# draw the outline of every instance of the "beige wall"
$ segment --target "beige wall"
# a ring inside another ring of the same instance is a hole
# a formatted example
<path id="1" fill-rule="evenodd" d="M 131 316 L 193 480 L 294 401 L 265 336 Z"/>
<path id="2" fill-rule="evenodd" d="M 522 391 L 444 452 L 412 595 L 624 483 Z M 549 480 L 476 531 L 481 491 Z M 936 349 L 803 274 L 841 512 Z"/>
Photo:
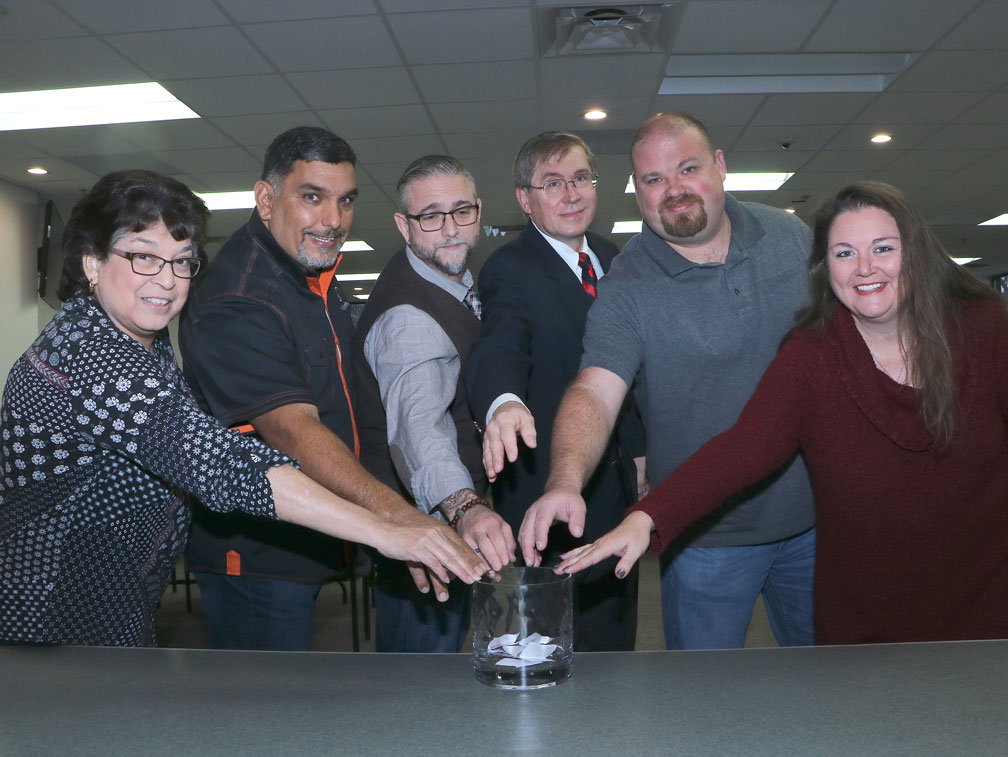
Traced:
<path id="1" fill-rule="evenodd" d="M 38 282 L 36 257 L 41 235 L 41 215 L 39 211 L 39 199 L 36 194 L 0 180 L 0 373 L 0 386 L 5 382 L 10 367 L 36 336 L 39 330 L 39 299 L 37 295 Z"/>

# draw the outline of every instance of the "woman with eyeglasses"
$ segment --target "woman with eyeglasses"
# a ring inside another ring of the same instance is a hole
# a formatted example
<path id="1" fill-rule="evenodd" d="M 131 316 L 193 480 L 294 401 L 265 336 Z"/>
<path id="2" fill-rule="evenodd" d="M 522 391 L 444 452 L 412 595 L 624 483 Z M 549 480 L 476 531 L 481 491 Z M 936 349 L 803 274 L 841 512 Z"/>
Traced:
<path id="1" fill-rule="evenodd" d="M 180 182 L 149 171 L 115 172 L 102 178 L 73 209 L 64 237 L 65 265 L 58 296 L 67 303 L 13 367 L 6 381 L 0 422 L 0 641 L 25 643 L 148 646 L 156 644 L 155 613 L 174 564 L 185 544 L 190 518 L 187 493 L 197 497 L 210 508 L 288 520 L 334 536 L 371 545 L 390 558 L 421 562 L 447 582 L 450 572 L 470 584 L 485 566 L 476 554 L 467 563 L 449 546 L 437 525 L 413 527 L 392 524 L 324 489 L 297 470 L 293 460 L 251 438 L 229 431 L 198 409 L 181 376 L 165 328 L 182 307 L 201 264 L 208 214 L 205 205 Z"/>
<path id="2" fill-rule="evenodd" d="M 1008 638 L 1008 311 L 994 292 L 954 263 L 901 190 L 868 180 L 840 189 L 816 213 L 809 266 L 811 298 L 734 426 L 707 443 L 632 509 L 623 523 L 597 541 L 566 554 L 558 572 L 574 572 L 616 553 L 618 574 L 627 571 L 649 546 L 663 550 L 693 521 L 716 508 L 732 493 L 766 477 L 800 452 L 807 463 L 815 497 L 817 541 L 814 587 L 816 637 L 819 643 L 836 644 Z"/>

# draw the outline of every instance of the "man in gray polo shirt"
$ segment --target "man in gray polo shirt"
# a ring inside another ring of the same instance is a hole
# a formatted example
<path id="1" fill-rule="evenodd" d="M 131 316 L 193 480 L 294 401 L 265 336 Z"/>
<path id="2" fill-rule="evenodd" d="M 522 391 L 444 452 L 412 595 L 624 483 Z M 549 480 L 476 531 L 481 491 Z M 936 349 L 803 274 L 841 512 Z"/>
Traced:
<path id="1" fill-rule="evenodd" d="M 648 437 L 648 476 L 659 482 L 711 437 L 732 426 L 774 355 L 806 295 L 810 230 L 797 218 L 769 206 L 739 202 L 724 193 L 725 161 L 722 151 L 712 149 L 706 127 L 689 113 L 665 113 L 650 117 L 638 130 L 631 149 L 635 189 L 645 224 L 615 261 L 611 272 L 600 284 L 598 300 L 590 312 L 580 373 L 565 395 L 555 423 L 551 469 L 545 495 L 529 509 L 518 537 L 526 560 L 537 560 L 551 523 L 565 520 L 574 535 L 583 529 L 584 505 L 580 491 L 613 427 L 616 412 L 634 379 Z M 812 585 L 814 542 L 812 495 L 804 465 L 798 458 L 771 478 L 724 503 L 717 512 L 691 529 L 662 558 L 662 596 L 666 643 L 670 649 L 742 647 L 756 597 L 762 593 L 772 627 L 781 645 L 813 644 Z"/>

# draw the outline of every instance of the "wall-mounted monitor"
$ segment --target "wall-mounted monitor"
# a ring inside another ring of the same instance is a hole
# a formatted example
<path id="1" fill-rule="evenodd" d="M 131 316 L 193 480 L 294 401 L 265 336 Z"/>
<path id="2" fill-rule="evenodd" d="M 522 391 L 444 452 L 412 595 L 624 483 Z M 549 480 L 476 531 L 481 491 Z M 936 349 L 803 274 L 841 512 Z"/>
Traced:
<path id="1" fill-rule="evenodd" d="M 1002 295 L 1008 295 L 1008 273 L 1007 273 L 992 277 L 991 282 L 992 285 L 995 290 Z"/>
<path id="2" fill-rule="evenodd" d="M 64 222 L 55 207 L 54 202 L 50 200 L 46 203 L 41 247 L 38 250 L 39 292 L 40 297 L 54 309 L 58 310 L 62 306 L 57 294 L 63 268 L 63 258 L 62 241 L 64 230 Z"/>

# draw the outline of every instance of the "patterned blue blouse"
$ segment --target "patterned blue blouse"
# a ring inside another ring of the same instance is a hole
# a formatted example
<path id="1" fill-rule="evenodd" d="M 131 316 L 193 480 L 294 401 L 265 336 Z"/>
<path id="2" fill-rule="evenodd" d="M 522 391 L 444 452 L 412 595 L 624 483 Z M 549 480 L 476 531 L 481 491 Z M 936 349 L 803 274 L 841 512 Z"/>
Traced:
<path id="1" fill-rule="evenodd" d="M 0 640 L 45 643 L 133 646 L 156 645 L 155 613 L 175 562 L 185 543 L 190 517 L 186 491 L 219 512 L 236 510 L 276 518 L 267 470 L 290 459 L 258 442 L 229 431 L 200 411 L 183 380 L 167 336 L 156 339 L 151 352 L 119 330 L 91 297 L 82 297 L 67 303 L 13 367 L 5 384 L 0 424 Z"/>

